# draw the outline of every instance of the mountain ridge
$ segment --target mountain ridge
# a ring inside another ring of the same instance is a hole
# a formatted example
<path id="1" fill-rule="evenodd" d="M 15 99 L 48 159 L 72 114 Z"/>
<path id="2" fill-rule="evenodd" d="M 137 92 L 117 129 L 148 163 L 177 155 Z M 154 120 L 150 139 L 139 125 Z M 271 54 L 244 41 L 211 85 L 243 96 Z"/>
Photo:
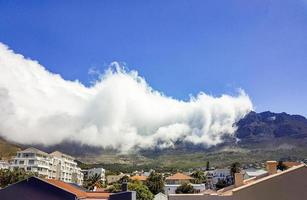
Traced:
<path id="1" fill-rule="evenodd" d="M 196 145 L 189 143 L 177 142 L 174 148 L 164 149 L 154 148 L 156 149 L 141 149 L 126 155 L 119 152 L 114 149 L 103 149 L 99 147 L 94 147 L 87 145 L 81 145 L 77 143 L 64 142 L 53 146 L 32 145 L 47 152 L 58 150 L 77 157 L 77 159 L 87 163 L 100 163 L 111 164 L 115 163 L 133 165 L 137 164 L 144 165 L 150 165 L 154 163 L 158 166 L 162 163 L 172 166 L 188 166 L 187 161 L 191 164 L 200 165 L 207 159 L 218 165 L 229 162 L 236 159 L 243 162 L 253 161 L 257 162 L 263 159 L 300 159 L 307 158 L 307 120 L 304 116 L 298 115 L 292 115 L 285 113 L 274 113 L 269 111 L 258 113 L 252 111 L 236 123 L 237 129 L 233 136 L 225 136 L 223 143 L 208 148 L 202 145 Z M 20 144 L 20 148 L 25 148 L 29 146 Z"/>

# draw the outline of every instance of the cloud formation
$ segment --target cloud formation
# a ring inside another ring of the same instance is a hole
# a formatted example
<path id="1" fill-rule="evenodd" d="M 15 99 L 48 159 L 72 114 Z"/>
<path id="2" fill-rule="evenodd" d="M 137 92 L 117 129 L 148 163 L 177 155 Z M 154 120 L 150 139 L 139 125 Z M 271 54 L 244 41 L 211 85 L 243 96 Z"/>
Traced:
<path id="1" fill-rule="evenodd" d="M 0 136 L 13 141 L 26 144 L 38 144 L 51 145 L 66 141 L 72 141 L 95 146 L 117 148 L 126 151 L 136 146 L 146 148 L 155 147 L 158 143 L 160 148 L 171 147 L 175 141 L 180 140 L 209 146 L 217 144 L 222 141 L 221 137 L 227 134 L 233 134 L 236 128 L 232 125 L 252 109 L 251 99 L 241 90 L 237 96 L 223 95 L 219 97 L 214 97 L 201 92 L 196 97 L 191 97 L 189 101 L 182 101 L 166 96 L 150 87 L 143 78 L 138 75 L 136 71 L 124 71 L 117 62 L 111 63 L 112 67 L 100 76 L 98 80 L 91 86 L 87 87 L 77 81 L 66 81 L 59 75 L 51 73 L 36 61 L 25 58 L 21 55 L 15 53 L 0 42 Z"/>

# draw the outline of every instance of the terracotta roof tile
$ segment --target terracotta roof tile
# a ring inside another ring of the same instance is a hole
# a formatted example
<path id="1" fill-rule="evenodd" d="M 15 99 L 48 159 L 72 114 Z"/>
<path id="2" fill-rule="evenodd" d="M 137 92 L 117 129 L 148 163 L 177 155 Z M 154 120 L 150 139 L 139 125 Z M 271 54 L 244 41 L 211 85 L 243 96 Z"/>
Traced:
<path id="1" fill-rule="evenodd" d="M 181 173 L 177 173 L 173 175 L 166 178 L 166 180 L 190 180 L 195 179 L 189 176 Z"/>
<path id="2" fill-rule="evenodd" d="M 145 181 L 147 180 L 147 177 L 142 175 L 140 176 L 141 175 L 136 175 L 132 177 L 131 176 L 131 180 Z"/>
<path id="3" fill-rule="evenodd" d="M 110 193 L 102 192 L 91 192 L 83 191 L 72 185 L 68 183 L 63 182 L 63 181 L 52 179 L 46 179 L 47 182 L 53 185 L 63 189 L 69 192 L 74 194 L 79 198 L 92 198 L 107 199 L 110 195 Z"/>

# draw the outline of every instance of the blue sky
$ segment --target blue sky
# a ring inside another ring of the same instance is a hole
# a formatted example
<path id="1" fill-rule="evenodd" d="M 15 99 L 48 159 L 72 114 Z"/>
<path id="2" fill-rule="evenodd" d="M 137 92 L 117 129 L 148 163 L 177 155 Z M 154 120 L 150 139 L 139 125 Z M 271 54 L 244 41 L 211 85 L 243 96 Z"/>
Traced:
<path id="1" fill-rule="evenodd" d="M 4 43 L 15 51 L 33 59 L 37 60 L 49 70 L 60 75 L 66 79 L 73 80 L 77 79 L 86 85 L 90 84 L 91 78 L 88 74 L 89 68 L 93 67 L 103 71 L 113 61 L 118 61 L 126 63 L 127 67 L 138 71 L 153 88 L 173 97 L 185 100 L 189 98 L 189 94 L 196 94 L 201 91 L 218 96 L 225 93 L 232 94 L 239 88 L 243 88 L 251 98 L 257 111 L 271 110 L 277 112 L 285 111 L 290 113 L 307 115 L 307 1 L 302 0 L 276 1 L 207 1 L 203 0 L 150 1 L 9 1 L 0 0 L 0 42 Z"/>

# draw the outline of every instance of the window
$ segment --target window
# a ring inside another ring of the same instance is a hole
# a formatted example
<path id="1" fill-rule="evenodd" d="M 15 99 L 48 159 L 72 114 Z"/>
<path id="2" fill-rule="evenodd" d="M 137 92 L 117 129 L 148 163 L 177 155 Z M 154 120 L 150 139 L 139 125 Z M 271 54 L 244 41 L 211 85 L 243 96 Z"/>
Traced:
<path id="1" fill-rule="evenodd" d="M 19 161 L 19 164 L 22 165 L 24 164 L 24 161 Z"/>
<path id="2" fill-rule="evenodd" d="M 31 171 L 31 167 L 27 167 L 27 171 Z"/>
<path id="3" fill-rule="evenodd" d="M 29 160 L 28 164 L 31 165 L 33 165 L 34 164 L 34 160 Z"/>

